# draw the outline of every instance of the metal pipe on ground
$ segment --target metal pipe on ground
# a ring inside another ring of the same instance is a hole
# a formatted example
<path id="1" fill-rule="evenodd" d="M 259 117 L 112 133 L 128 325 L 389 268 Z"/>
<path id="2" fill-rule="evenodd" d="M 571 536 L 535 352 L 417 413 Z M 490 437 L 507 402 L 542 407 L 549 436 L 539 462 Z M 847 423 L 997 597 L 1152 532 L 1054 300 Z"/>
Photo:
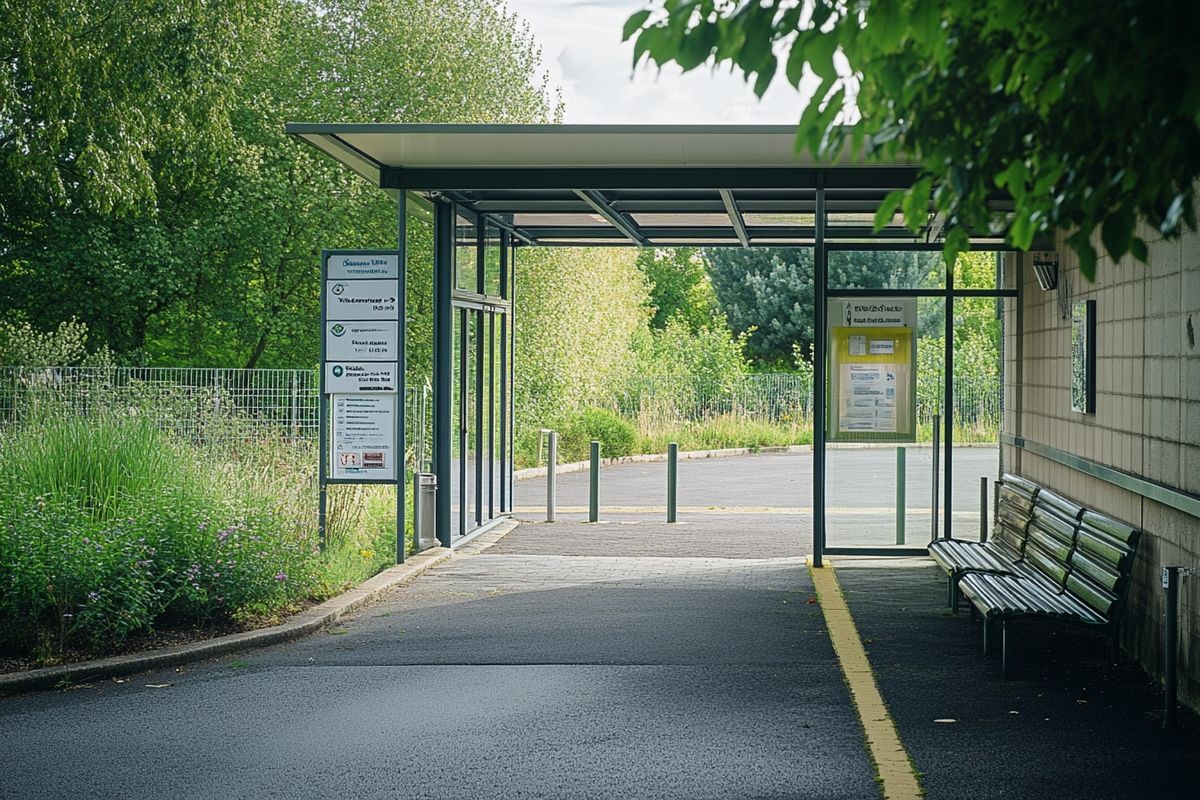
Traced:
<path id="1" fill-rule="evenodd" d="M 1163 586 L 1166 591 L 1164 630 L 1164 712 L 1163 725 L 1164 729 L 1174 728 L 1176 721 L 1177 693 L 1178 627 L 1179 581 L 1183 568 L 1179 566 L 1163 567 Z"/>

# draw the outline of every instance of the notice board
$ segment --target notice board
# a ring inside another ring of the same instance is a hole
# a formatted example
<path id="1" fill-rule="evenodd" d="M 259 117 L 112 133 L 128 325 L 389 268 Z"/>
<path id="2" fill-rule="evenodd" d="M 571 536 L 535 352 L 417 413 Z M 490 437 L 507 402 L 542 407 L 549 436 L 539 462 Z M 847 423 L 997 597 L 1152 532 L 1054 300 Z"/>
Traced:
<path id="1" fill-rule="evenodd" d="M 829 309 L 826 436 L 830 442 L 913 442 L 916 434 L 916 301 L 912 298 L 879 298 L 832 299 Z"/>

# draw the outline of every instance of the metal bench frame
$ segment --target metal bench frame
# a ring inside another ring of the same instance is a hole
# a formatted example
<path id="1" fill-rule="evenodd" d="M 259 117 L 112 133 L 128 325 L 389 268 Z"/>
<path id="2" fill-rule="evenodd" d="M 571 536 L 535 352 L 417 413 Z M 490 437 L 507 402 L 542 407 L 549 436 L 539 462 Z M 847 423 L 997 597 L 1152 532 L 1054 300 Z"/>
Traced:
<path id="1" fill-rule="evenodd" d="M 959 592 L 971 603 L 972 617 L 977 610 L 983 617 L 984 653 L 990 655 L 994 620 L 1000 622 L 1002 673 L 1009 674 L 1008 621 L 1016 619 L 1034 619 L 1070 622 L 1106 628 L 1110 636 L 1114 661 L 1118 653 L 1118 624 L 1126 599 L 1132 567 L 1141 531 L 1102 514 L 1088 510 L 1047 489 L 1036 487 L 1032 511 L 1026 524 L 1020 558 L 1003 564 L 1003 569 L 974 569 L 968 562 L 970 555 L 955 562 L 948 557 L 968 550 L 931 546 L 930 552 L 948 573 L 952 584 L 951 603 L 956 606 Z M 1010 475 L 1004 478 L 1016 485 L 1036 486 Z"/>

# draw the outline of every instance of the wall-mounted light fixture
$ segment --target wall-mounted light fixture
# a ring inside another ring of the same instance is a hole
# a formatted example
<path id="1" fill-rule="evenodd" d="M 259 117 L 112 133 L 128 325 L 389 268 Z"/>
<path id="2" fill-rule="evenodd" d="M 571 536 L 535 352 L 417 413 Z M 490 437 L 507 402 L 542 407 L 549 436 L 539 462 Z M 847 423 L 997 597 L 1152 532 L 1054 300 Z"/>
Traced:
<path id="1" fill-rule="evenodd" d="M 1058 253 L 1051 251 L 1046 252 L 1036 252 L 1032 253 L 1033 266 L 1039 285 L 1043 291 L 1049 291 L 1057 287 L 1058 281 Z"/>

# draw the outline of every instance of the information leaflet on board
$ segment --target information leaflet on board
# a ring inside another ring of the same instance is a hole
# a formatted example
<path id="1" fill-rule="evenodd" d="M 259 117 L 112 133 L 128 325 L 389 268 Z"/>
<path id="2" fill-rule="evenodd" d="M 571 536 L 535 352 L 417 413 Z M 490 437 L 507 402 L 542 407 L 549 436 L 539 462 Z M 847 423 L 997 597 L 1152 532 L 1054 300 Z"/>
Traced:
<path id="1" fill-rule="evenodd" d="M 360 479 L 364 481 L 388 481 L 395 480 L 396 394 L 335 394 L 331 396 L 332 416 L 332 477 L 336 479 Z"/>

